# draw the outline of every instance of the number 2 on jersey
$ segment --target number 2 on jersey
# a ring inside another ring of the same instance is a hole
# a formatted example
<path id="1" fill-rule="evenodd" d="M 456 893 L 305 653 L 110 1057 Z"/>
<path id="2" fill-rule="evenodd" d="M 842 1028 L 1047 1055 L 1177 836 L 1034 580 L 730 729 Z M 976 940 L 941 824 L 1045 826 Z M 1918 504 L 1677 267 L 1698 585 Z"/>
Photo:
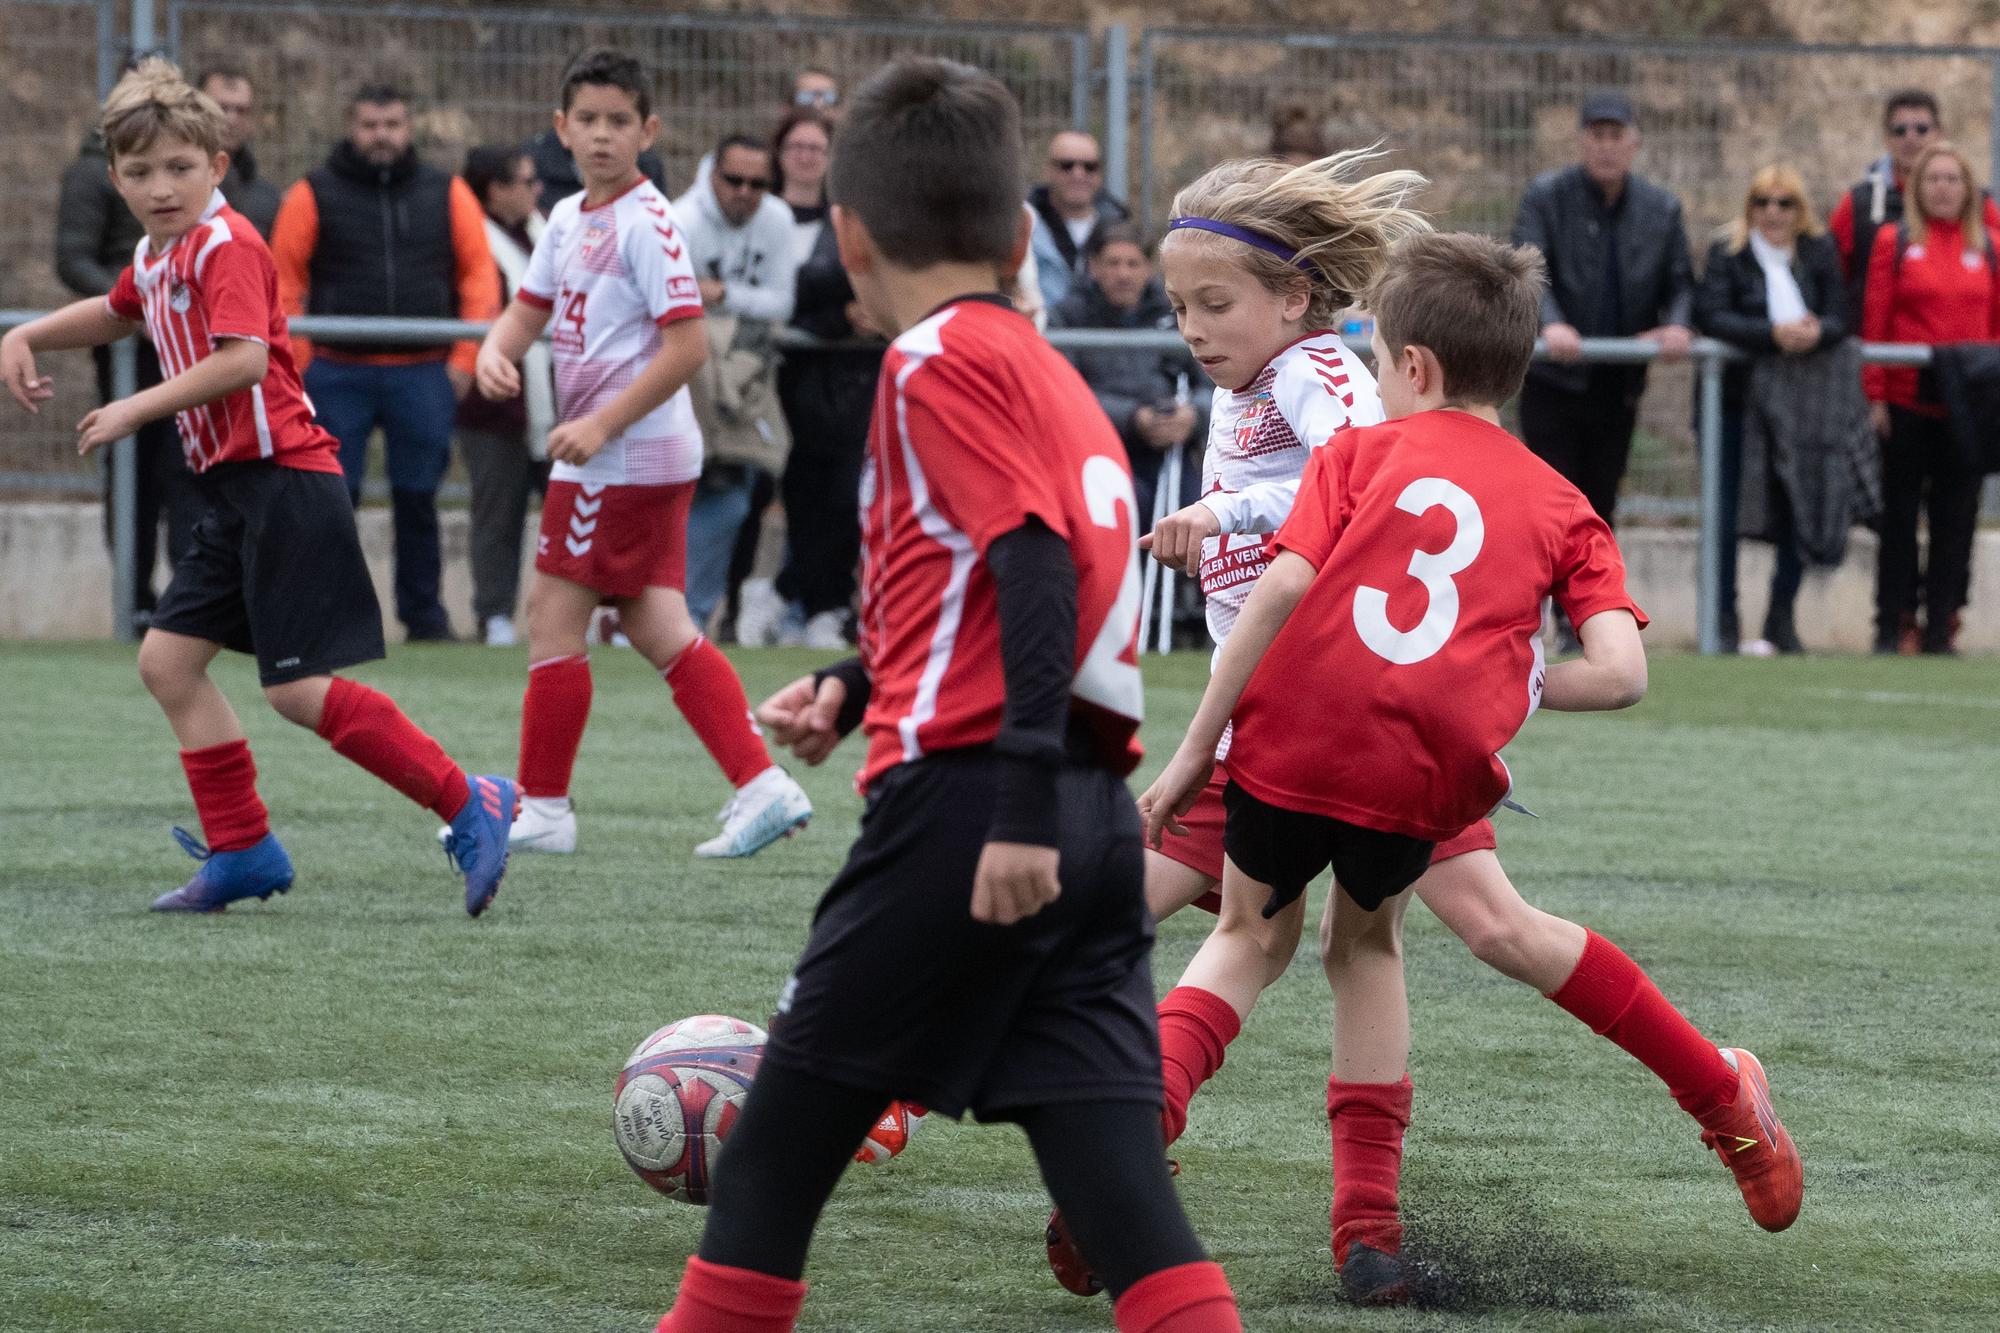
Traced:
<path id="1" fill-rule="evenodd" d="M 1084 462 L 1081 479 L 1087 510 L 1094 526 L 1116 530 L 1120 527 L 1119 508 L 1123 507 L 1126 525 L 1135 535 L 1126 539 L 1128 551 L 1125 571 L 1116 597 L 1079 669 L 1073 684 L 1074 696 L 1133 720 L 1143 720 L 1143 688 L 1136 657 L 1142 578 L 1136 544 L 1137 506 L 1132 481 L 1124 466 L 1105 455 L 1093 455 Z"/>
<path id="2" fill-rule="evenodd" d="M 1440 505 L 1450 510 L 1457 524 L 1452 542 L 1441 552 L 1414 551 L 1407 567 L 1408 574 L 1422 584 L 1429 598 L 1424 616 L 1412 630 L 1396 630 L 1387 616 L 1389 593 L 1366 584 L 1356 590 L 1353 613 L 1356 628 L 1366 647 L 1393 664 L 1408 665 L 1424 661 L 1442 649 L 1455 628 L 1460 608 L 1459 590 L 1452 577 L 1466 570 L 1480 553 L 1484 539 L 1483 515 L 1472 496 L 1451 482 L 1435 476 L 1412 481 L 1397 498 L 1397 508 L 1419 516 Z"/>

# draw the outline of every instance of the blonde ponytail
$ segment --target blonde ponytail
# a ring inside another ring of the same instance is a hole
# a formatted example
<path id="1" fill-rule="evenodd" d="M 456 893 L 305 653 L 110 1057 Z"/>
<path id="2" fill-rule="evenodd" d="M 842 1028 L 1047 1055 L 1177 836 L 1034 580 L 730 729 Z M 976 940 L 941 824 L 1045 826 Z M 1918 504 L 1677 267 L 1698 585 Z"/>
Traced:
<path id="1" fill-rule="evenodd" d="M 1325 328 L 1339 311 L 1362 299 L 1383 273 L 1391 248 L 1400 240 L 1432 230 L 1426 218 L 1408 203 L 1429 181 L 1410 169 L 1386 171 L 1355 179 L 1358 168 L 1387 155 L 1379 146 L 1331 155 L 1297 167 L 1269 158 L 1236 160 L 1216 166 L 1174 196 L 1171 219 L 1205 219 L 1249 231 L 1295 253 L 1291 259 L 1227 236 L 1190 228 L 1170 231 L 1165 246 L 1204 245 L 1226 254 L 1274 292 L 1296 291 L 1303 282 L 1311 288 L 1306 324 Z"/>

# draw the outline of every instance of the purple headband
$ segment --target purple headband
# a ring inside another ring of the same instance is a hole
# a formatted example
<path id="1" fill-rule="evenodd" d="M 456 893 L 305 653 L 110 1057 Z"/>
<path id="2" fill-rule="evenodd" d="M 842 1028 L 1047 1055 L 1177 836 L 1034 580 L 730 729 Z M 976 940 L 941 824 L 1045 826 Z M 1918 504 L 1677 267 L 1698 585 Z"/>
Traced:
<path id="1" fill-rule="evenodd" d="M 1250 229 L 1225 222 L 1201 217 L 1178 217 L 1169 221 L 1167 228 L 1168 232 L 1184 229 L 1198 229 L 1231 238 L 1276 256 L 1287 263 L 1308 271 L 1313 267 L 1310 260 L 1300 261 L 1296 250 L 1269 236 Z"/>

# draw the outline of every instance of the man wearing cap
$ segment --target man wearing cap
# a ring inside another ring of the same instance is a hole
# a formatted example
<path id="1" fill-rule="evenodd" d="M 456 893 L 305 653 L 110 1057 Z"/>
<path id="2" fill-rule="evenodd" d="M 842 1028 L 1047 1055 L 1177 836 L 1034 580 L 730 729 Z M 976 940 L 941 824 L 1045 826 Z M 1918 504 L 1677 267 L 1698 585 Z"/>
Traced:
<path id="1" fill-rule="evenodd" d="M 1549 267 L 1541 314 L 1548 359 L 1532 364 L 1520 398 L 1522 434 L 1531 448 L 1580 489 L 1607 523 L 1612 521 L 1647 373 L 1645 365 L 1582 365 L 1580 340 L 1585 337 L 1636 337 L 1657 342 L 1665 360 L 1683 359 L 1689 351 L 1693 276 L 1681 205 L 1671 193 L 1631 172 L 1641 140 L 1632 104 L 1622 93 L 1601 91 L 1585 99 L 1580 114 L 1579 163 L 1538 176 L 1523 195 L 1512 239 L 1541 249 Z"/>

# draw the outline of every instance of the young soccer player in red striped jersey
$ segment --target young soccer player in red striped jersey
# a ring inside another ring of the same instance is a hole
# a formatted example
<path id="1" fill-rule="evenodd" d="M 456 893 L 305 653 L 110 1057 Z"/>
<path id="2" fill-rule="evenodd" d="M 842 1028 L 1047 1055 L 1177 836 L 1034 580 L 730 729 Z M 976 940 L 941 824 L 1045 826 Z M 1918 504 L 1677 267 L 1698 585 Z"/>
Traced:
<path id="1" fill-rule="evenodd" d="M 892 1097 L 1024 1127 L 1049 1188 L 1093 1249 L 1127 1333 L 1227 1333 L 1241 1328 L 1228 1283 L 1189 1229 L 1159 1150 L 1160 1085 L 1137 816 L 1122 778 L 1136 762 L 1142 691 L 1136 660 L 1139 580 L 1133 494 L 1122 448 L 1086 385 L 1001 294 L 1027 248 L 1018 106 L 993 77 L 949 61 L 904 60 L 875 75 L 849 104 L 831 174 L 832 222 L 859 302 L 893 340 L 883 362 L 863 484 L 862 656 L 790 685 L 761 710 L 775 737 L 815 764 L 857 723 L 870 742 L 860 779 L 868 801 L 858 842 L 817 910 L 805 952 L 783 994 L 763 1062 L 729 1142 L 702 1238 L 661 1333 L 783 1333 L 799 1319 L 806 1254 L 819 1215 L 856 1146 Z"/>
<path id="2" fill-rule="evenodd" d="M 125 76 L 107 99 L 101 119 L 114 184 L 148 233 L 107 298 L 83 300 L 10 333 L 0 345 L 0 373 L 16 399 L 33 412 L 55 392 L 33 363 L 35 351 L 96 346 L 130 335 L 142 322 L 169 376 L 161 384 L 92 412 L 79 425 L 82 452 L 115 441 L 147 422 L 174 414 L 205 505 L 189 556 L 178 562 L 139 651 L 139 673 L 171 723 L 208 845 L 176 828 L 181 845 L 203 864 L 191 881 L 152 904 L 159 911 L 218 911 L 235 900 L 286 891 L 293 881 L 293 864 L 269 827 L 251 753 L 234 710 L 206 672 L 222 648 L 255 654 L 266 698 L 284 718 L 316 731 L 341 754 L 448 821 L 446 848 L 465 875 L 465 908 L 476 917 L 490 904 L 504 871 L 517 792 L 508 778 L 469 777 L 384 694 L 331 673 L 384 655 L 381 619 L 331 436 L 315 422 L 292 360 L 271 254 L 252 226 L 223 201 L 222 112 L 157 57 Z"/>
<path id="3" fill-rule="evenodd" d="M 1535 254 L 1464 235 L 1419 237 L 1399 245 L 1371 298 L 1386 423 L 1340 433 L 1308 461 L 1295 506 L 1272 542 L 1276 553 L 1245 605 L 1182 747 L 1140 802 L 1155 843 L 1208 785 L 1223 729 L 1234 725 L 1227 761 L 1224 902 L 1279 913 L 1330 863 L 1337 883 L 1322 924 L 1322 957 L 1337 1000 L 1329 1110 L 1335 1130 L 1335 1260 L 1375 1278 L 1363 1293 L 1387 1300 L 1401 1294 L 1396 1185 L 1409 1102 L 1407 1009 L 1399 931 L 1410 885 L 1488 962 L 1538 989 L 1658 1073 L 1733 1174 L 1756 1222 L 1779 1231 L 1796 1219 L 1803 1189 L 1800 1157 L 1773 1111 L 1763 1070 L 1749 1051 L 1715 1048 L 1681 1016 L 1633 962 L 1599 935 L 1526 906 L 1486 853 L 1444 884 L 1428 866 L 1435 846 L 1490 810 L 1510 789 L 1499 752 L 1538 704 L 1565 710 L 1619 709 L 1638 701 L 1646 681 L 1640 614 L 1623 589 L 1623 564 L 1610 533 L 1581 495 L 1498 426 L 1498 406 L 1516 391 L 1534 347 L 1543 269 Z M 1538 638 L 1543 600 L 1552 594 L 1579 628 L 1585 657 L 1545 668 Z"/>
<path id="4" fill-rule="evenodd" d="M 561 422 L 548 438 L 552 470 L 527 608 L 530 665 L 517 770 L 525 801 L 511 836 L 515 848 L 567 854 L 576 848 L 577 824 L 568 789 L 593 697 L 586 636 L 600 602 L 616 607 L 622 631 L 669 685 L 675 703 L 736 791 L 721 815 L 722 830 L 695 849 L 696 856 L 746 856 L 806 825 L 812 810 L 805 793 L 768 755 L 732 665 L 693 625 L 684 594 L 688 511 L 702 466 L 701 436 L 686 386 L 708 355 L 701 296 L 682 232 L 667 200 L 637 168 L 638 158 L 660 132 L 642 66 L 632 57 L 599 49 L 578 55 L 565 73 L 555 127 L 575 158 L 586 190 L 556 204 L 515 298 L 484 342 L 476 365 L 480 393 L 497 400 L 520 393 L 519 361 L 550 321 Z"/>

